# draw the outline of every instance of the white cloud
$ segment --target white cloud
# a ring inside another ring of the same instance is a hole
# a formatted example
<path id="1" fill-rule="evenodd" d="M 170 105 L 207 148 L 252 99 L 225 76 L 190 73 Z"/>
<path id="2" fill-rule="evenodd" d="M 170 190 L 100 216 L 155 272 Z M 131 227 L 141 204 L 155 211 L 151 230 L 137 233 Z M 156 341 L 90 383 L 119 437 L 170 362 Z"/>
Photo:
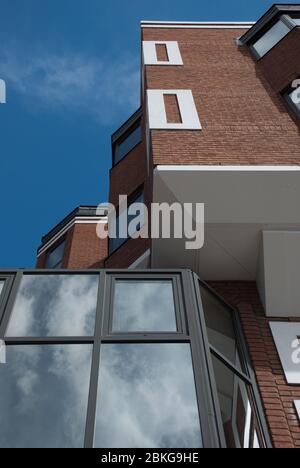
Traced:
<path id="1" fill-rule="evenodd" d="M 102 124 L 110 124 L 122 114 L 128 115 L 139 106 L 140 79 L 138 62 L 130 56 L 123 56 L 110 61 L 93 56 L 89 56 L 82 54 L 53 54 L 46 52 L 32 54 L 23 58 L 12 49 L 8 49 L 1 59 L 1 77 L 6 80 L 9 92 L 10 87 L 22 96 L 29 108 L 58 113 L 70 113 L 77 112 L 93 118 Z"/>

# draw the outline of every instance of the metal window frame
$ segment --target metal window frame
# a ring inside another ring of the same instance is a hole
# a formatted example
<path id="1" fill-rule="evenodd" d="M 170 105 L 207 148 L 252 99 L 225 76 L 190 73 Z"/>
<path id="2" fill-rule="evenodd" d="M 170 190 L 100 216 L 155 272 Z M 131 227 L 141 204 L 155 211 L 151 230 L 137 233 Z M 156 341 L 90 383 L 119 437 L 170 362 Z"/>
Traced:
<path id="1" fill-rule="evenodd" d="M 143 338 L 149 335 L 157 335 L 157 337 L 168 336 L 175 337 L 179 335 L 187 336 L 186 319 L 183 312 L 183 303 L 182 292 L 180 289 L 180 277 L 177 275 L 166 274 L 166 275 L 151 273 L 141 274 L 137 274 L 135 271 L 130 274 L 125 273 L 119 274 L 112 273 L 110 276 L 111 280 L 107 288 L 106 301 L 106 307 L 105 309 L 107 312 L 104 323 L 104 334 L 110 337 L 118 337 L 129 336 L 133 338 L 137 335 L 143 334 Z M 118 332 L 113 330 L 114 299 L 115 295 L 116 285 L 117 281 L 130 281 L 135 282 L 156 281 L 156 282 L 171 281 L 172 285 L 176 324 L 177 330 L 172 332 L 165 331 L 160 332 L 148 330 L 137 332 Z"/>
<path id="2" fill-rule="evenodd" d="M 204 448 L 225 448 L 226 444 L 210 352 L 216 352 L 230 369 L 232 365 L 216 350 L 212 350 L 208 341 L 199 285 L 205 286 L 216 297 L 232 310 L 207 284 L 203 282 L 190 270 L 135 270 L 131 272 L 127 270 L 60 270 L 31 269 L 0 272 L 0 278 L 4 277 L 9 279 L 5 294 L 6 299 L 5 310 L 0 326 L 0 339 L 4 340 L 7 346 L 18 345 L 48 345 L 89 344 L 93 345 L 91 365 L 85 429 L 84 436 L 84 448 L 93 448 L 96 426 L 96 409 L 99 396 L 99 380 L 101 349 L 102 344 L 115 343 L 190 343 L 200 424 L 203 444 Z M 94 336 L 45 337 L 4 337 L 12 313 L 14 304 L 23 275 L 98 275 L 99 279 Z M 117 278 L 128 279 L 172 279 L 179 316 L 182 321 L 182 329 L 176 333 L 111 333 L 108 325 L 107 318 L 112 316 L 112 285 Z M 249 367 L 249 375 L 245 375 L 233 366 L 234 372 L 251 388 L 256 409 L 255 414 L 258 420 L 260 432 L 264 435 L 267 447 L 271 446 L 267 428 L 253 372 Z M 242 346 L 246 348 L 245 359 L 250 367 L 250 361 L 241 330 L 237 324 L 237 333 L 241 333 Z"/>
<path id="3" fill-rule="evenodd" d="M 258 62 L 262 59 L 274 49 L 277 45 L 283 41 L 290 32 L 297 27 L 297 25 L 289 15 L 285 14 L 284 14 L 276 18 L 277 19 L 273 23 L 263 30 L 259 36 L 255 36 L 251 42 L 249 44 L 249 48 L 252 54 Z M 271 47 L 265 54 L 261 55 L 258 53 L 254 46 L 262 37 L 272 29 L 272 27 L 280 21 L 284 23 L 290 30 L 290 31 Z"/>
<path id="4" fill-rule="evenodd" d="M 200 314 L 205 324 L 205 320 L 200 288 L 196 286 L 199 284 L 206 289 L 226 308 L 231 312 L 235 334 L 237 339 L 237 345 L 240 356 L 242 360 L 242 371 L 238 368 L 225 356 L 222 353 L 209 343 L 207 335 L 207 352 L 213 355 L 220 361 L 232 372 L 240 379 L 244 382 L 248 389 L 256 419 L 259 431 L 258 437 L 262 436 L 264 445 L 267 449 L 273 447 L 270 436 L 268 426 L 262 404 L 254 370 L 252 364 L 245 339 L 239 315 L 236 309 L 226 302 L 216 291 L 203 281 L 194 272 L 194 283 L 199 305 L 201 309 Z M 212 382 L 214 397 L 218 403 L 218 394 L 215 376 L 211 359 L 209 367 L 211 372 L 210 378 Z M 219 431 L 224 435 L 223 440 L 225 441 L 222 419 L 219 405 L 217 402 L 216 406 L 218 426 Z"/>

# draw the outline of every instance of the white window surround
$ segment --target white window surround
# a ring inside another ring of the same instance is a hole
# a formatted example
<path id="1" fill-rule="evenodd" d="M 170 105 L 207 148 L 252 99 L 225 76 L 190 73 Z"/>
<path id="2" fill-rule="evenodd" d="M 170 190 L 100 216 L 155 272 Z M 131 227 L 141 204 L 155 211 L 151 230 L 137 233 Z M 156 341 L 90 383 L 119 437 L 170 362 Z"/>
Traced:
<path id="1" fill-rule="evenodd" d="M 143 41 L 143 53 L 144 65 L 153 65 L 174 66 L 182 66 L 183 63 L 178 43 L 177 41 Z M 168 57 L 169 61 L 159 61 L 157 56 L 156 45 L 165 45 L 167 50 Z"/>
<path id="2" fill-rule="evenodd" d="M 270 326 L 277 349 L 288 384 L 295 385 L 300 385 L 300 343 L 299 339 L 300 335 L 300 322 L 286 323 L 288 322 L 271 322 Z"/>
<path id="3" fill-rule="evenodd" d="M 175 90 L 148 90 L 147 93 L 148 113 L 149 119 L 149 128 L 152 129 L 181 130 L 200 130 L 202 129 L 192 92 L 191 90 Z M 178 104 L 182 122 L 180 123 L 168 123 L 167 118 L 164 100 L 165 95 L 177 95 Z"/>

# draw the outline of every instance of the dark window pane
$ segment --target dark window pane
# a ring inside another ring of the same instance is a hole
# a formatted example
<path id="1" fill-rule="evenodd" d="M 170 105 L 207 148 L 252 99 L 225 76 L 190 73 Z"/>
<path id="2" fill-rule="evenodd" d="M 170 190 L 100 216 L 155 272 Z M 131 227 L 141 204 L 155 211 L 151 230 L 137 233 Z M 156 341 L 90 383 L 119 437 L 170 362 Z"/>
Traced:
<path id="1" fill-rule="evenodd" d="M 24 275 L 21 283 L 13 309 L 6 336 L 82 336 L 94 335 L 94 329 L 98 284 L 98 275 L 58 275 Z"/>
<path id="2" fill-rule="evenodd" d="M 282 21 L 280 20 L 265 34 L 253 45 L 254 48 L 261 58 L 263 56 L 270 50 L 282 39 L 290 32 L 290 28 Z"/>
<path id="3" fill-rule="evenodd" d="M 7 346 L 6 355 L 6 364 L 0 364 L 0 447 L 5 448 L 32 447 L 41 448 L 54 447 L 70 448 L 83 446 L 89 386 L 92 349 L 92 345 L 72 345 L 56 346 L 43 345 L 41 346 Z"/>
<path id="4" fill-rule="evenodd" d="M 128 231 L 127 232 L 127 236 L 125 237 L 120 237 L 120 216 L 118 216 L 116 220 L 116 238 L 110 238 L 109 246 L 110 248 L 110 253 L 114 252 L 116 250 L 128 240 L 129 236 Z M 144 195 L 145 194 L 141 193 L 128 205 L 128 209 L 132 204 L 137 203 L 144 203 Z M 127 215 L 127 227 L 128 229 L 130 223 L 134 218 L 135 220 L 135 216 L 131 216 L 127 214 L 129 213 L 124 212 L 123 215 Z M 142 227 L 141 225 L 140 228 Z"/>
<path id="5" fill-rule="evenodd" d="M 236 364 L 237 358 L 237 339 L 231 310 L 227 307 L 205 288 L 204 287 L 200 287 L 203 308 L 209 341 L 211 345 L 215 348 L 234 364 Z"/>
<path id="6" fill-rule="evenodd" d="M 57 248 L 52 251 L 48 253 L 46 260 L 46 268 L 53 269 L 57 269 L 61 268 L 64 252 L 65 246 L 65 242 L 64 240 Z"/>
<path id="7" fill-rule="evenodd" d="M 115 165 L 117 163 L 127 155 L 135 146 L 141 142 L 142 138 L 141 130 L 141 126 L 140 125 L 132 131 L 123 141 L 116 143 L 114 153 L 114 161 Z"/>
<path id="8" fill-rule="evenodd" d="M 154 332 L 177 332 L 173 287 L 172 280 L 161 281 L 156 280 L 150 281 L 118 280 L 116 282 L 113 312 L 113 331 L 118 332 L 139 332 L 143 331 Z"/>
<path id="9" fill-rule="evenodd" d="M 193 448 L 202 446 L 202 442 L 196 396 L 190 346 L 185 344 L 106 344 L 102 346 L 99 382 L 99 399 L 97 411 L 95 443 L 96 447 L 109 448 L 119 447 L 124 448 Z"/>
<path id="10" fill-rule="evenodd" d="M 213 365 L 214 369 L 222 418 L 225 437 L 228 448 L 259 448 L 263 446 L 261 437 L 258 428 L 255 415 L 252 409 L 250 394 L 247 385 L 219 360 L 214 356 L 212 356 Z"/>

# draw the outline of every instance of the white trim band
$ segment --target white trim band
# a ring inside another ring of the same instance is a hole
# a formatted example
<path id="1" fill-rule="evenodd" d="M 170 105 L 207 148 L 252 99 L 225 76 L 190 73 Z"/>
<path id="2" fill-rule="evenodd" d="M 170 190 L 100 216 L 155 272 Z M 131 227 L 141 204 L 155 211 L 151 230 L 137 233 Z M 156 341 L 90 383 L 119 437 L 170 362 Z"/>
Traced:
<path id="1" fill-rule="evenodd" d="M 46 251 L 54 244 L 68 231 L 75 225 L 78 224 L 96 224 L 100 223 L 103 224 L 107 224 L 108 221 L 108 217 L 94 216 L 92 217 L 76 217 L 72 220 L 63 228 L 49 241 L 38 250 L 37 258 L 38 257 L 39 257 Z"/>

